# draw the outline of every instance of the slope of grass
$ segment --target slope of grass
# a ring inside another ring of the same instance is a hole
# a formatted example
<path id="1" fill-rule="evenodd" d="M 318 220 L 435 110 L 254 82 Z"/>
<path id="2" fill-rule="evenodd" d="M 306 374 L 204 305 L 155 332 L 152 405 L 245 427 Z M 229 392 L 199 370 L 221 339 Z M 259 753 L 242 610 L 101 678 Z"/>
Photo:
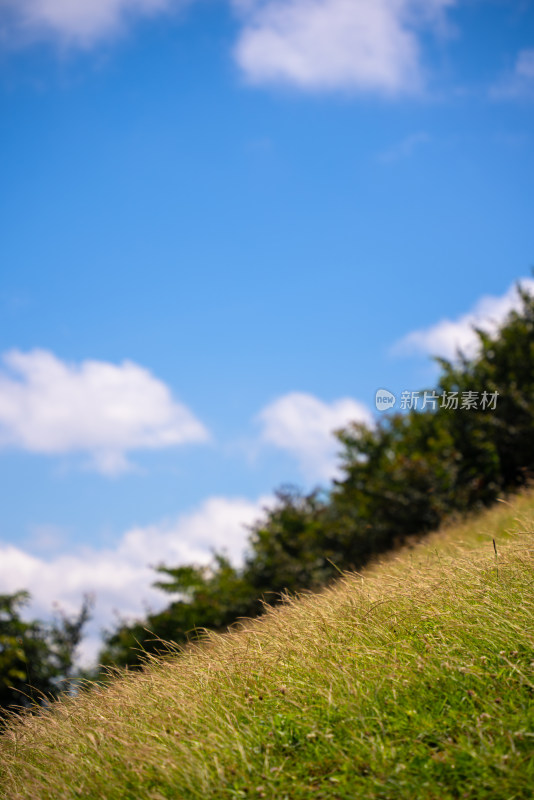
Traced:
<path id="1" fill-rule="evenodd" d="M 533 525 L 534 495 L 526 495 L 440 533 L 371 567 L 363 576 L 349 575 L 319 595 L 305 595 L 224 636 L 211 635 L 203 645 L 113 681 L 111 685 L 55 704 L 51 711 L 13 723 L 0 739 L 0 782 L 5 800 L 20 798 L 150 799 L 267 798 L 282 800 L 377 798 L 507 798 L 531 798 L 534 779 Z"/>

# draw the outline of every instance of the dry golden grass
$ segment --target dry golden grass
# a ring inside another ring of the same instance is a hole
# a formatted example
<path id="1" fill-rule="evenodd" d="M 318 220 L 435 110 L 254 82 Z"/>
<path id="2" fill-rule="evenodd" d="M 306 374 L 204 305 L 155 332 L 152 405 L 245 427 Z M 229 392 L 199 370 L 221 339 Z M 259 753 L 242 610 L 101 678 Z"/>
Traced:
<path id="1" fill-rule="evenodd" d="M 0 772 L 5 800 L 82 798 L 133 799 L 269 797 L 273 800 L 316 798 L 532 798 L 533 768 L 533 526 L 534 494 L 526 493 L 510 502 L 427 537 L 424 541 L 382 559 L 360 575 L 345 575 L 333 587 L 315 595 L 303 595 L 224 635 L 208 635 L 204 643 L 150 664 L 142 673 L 122 675 L 107 686 L 55 704 L 49 712 L 14 722 L 0 740 Z"/>

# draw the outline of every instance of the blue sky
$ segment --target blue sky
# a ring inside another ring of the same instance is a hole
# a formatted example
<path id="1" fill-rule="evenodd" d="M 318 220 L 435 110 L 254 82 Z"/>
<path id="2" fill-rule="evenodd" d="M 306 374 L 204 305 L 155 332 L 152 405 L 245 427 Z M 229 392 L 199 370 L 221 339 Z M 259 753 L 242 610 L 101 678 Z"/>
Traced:
<path id="1" fill-rule="evenodd" d="M 151 563 L 209 559 L 210 547 L 225 547 L 238 561 L 246 538 L 245 529 L 280 484 L 326 485 L 336 471 L 336 444 L 329 432 L 353 419 L 373 421 L 376 389 L 415 390 L 431 384 L 437 374 L 428 354 L 452 355 L 457 344 L 470 348 L 472 322 L 494 326 L 516 302 L 513 285 L 533 267 L 534 89 L 534 3 L 520 0 L 77 0 L 0 0 L 0 479 L 4 490 L 0 526 L 0 592 L 28 588 L 34 596 L 33 612 L 47 615 L 54 600 L 73 610 L 86 590 L 96 593 L 95 619 L 87 652 L 95 652 L 98 628 L 111 623 L 113 608 L 130 615 L 167 601 L 151 585 Z"/>

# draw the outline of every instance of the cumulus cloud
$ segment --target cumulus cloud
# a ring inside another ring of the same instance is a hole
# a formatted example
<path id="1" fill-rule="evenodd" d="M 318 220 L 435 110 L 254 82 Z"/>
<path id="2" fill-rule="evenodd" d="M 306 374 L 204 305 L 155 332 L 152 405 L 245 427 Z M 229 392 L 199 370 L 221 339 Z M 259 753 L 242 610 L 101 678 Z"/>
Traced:
<path id="1" fill-rule="evenodd" d="M 0 371 L 0 447 L 19 448 L 30 452 L 48 454 L 84 453 L 90 456 L 92 466 L 104 474 L 113 475 L 130 468 L 126 455 L 131 450 L 160 448 L 208 440 L 208 431 L 187 407 L 174 399 L 168 387 L 145 369 L 130 361 L 125 361 L 120 365 L 90 360 L 77 364 L 67 364 L 48 351 L 36 350 L 25 353 L 14 350 L 3 355 Z"/>
<path id="2" fill-rule="evenodd" d="M 30 38 L 50 35 L 72 44 L 85 46 L 92 45 L 101 38 L 117 33 L 128 19 L 136 15 L 153 15 L 184 4 L 187 0 L 0 0 L 0 14 L 4 19 L 8 19 L 14 28 Z"/>
<path id="3" fill-rule="evenodd" d="M 518 53 L 513 70 L 500 78 L 495 85 L 490 88 L 490 96 L 497 100 L 534 99 L 534 49 L 524 49 Z"/>
<path id="4" fill-rule="evenodd" d="M 308 90 L 343 88 L 378 91 L 389 94 L 418 91 L 424 83 L 419 36 L 422 29 L 443 27 L 444 10 L 456 0 L 233 0 L 243 19 L 243 28 L 234 52 L 237 62 L 250 82 L 256 84 L 274 83 L 291 85 Z"/>
<path id="5" fill-rule="evenodd" d="M 443 31 L 445 27 L 445 11 L 458 0 L 229 0 L 241 26 L 234 52 L 237 63 L 248 80 L 255 84 L 277 83 L 291 85 L 304 90 L 324 90 L 345 88 L 395 94 L 418 91 L 424 84 L 421 50 L 421 33 L 428 30 Z M 7 42 L 14 32 L 28 41 L 45 37 L 76 46 L 88 47 L 122 30 L 131 18 L 159 14 L 184 7 L 192 0 L 0 0 L 0 30 Z"/>
<path id="6" fill-rule="evenodd" d="M 337 475 L 336 464 L 336 455 L 341 447 L 332 432 L 345 426 L 350 422 L 357 421 L 372 424 L 372 415 L 364 405 L 350 398 L 345 398 L 326 403 L 310 394 L 292 392 L 279 398 L 263 409 L 257 417 L 261 427 L 261 440 L 265 443 L 286 451 L 296 458 L 303 473 L 309 480 L 329 480 Z"/>
<path id="7" fill-rule="evenodd" d="M 74 613 L 79 609 L 83 595 L 93 593 L 95 597 L 94 617 L 83 646 L 82 658 L 85 663 L 96 657 L 100 644 L 100 630 L 113 624 L 117 611 L 124 618 L 143 618 L 148 607 L 157 612 L 169 604 L 169 596 L 151 586 L 158 577 L 152 568 L 162 563 L 169 566 L 187 563 L 208 564 L 214 550 L 225 551 L 234 564 L 241 563 L 249 533 L 247 527 L 259 518 L 264 507 L 272 502 L 272 498 L 264 497 L 255 502 L 240 498 L 213 497 L 206 500 L 199 508 L 176 519 L 144 527 L 135 527 L 125 532 L 114 548 L 96 550 L 88 547 L 69 553 L 62 553 L 49 558 L 34 555 L 16 546 L 0 543 L 0 584 L 4 593 L 11 593 L 22 588 L 30 590 L 33 599 L 27 613 L 45 619 L 56 600 L 65 612 Z"/>
<path id="8" fill-rule="evenodd" d="M 515 284 L 501 297 L 483 296 L 470 311 L 455 320 L 445 319 L 430 327 L 411 332 L 394 345 L 393 353 L 399 355 L 422 353 L 454 359 L 459 349 L 467 355 L 472 356 L 476 353 L 478 341 L 473 326 L 489 333 L 495 333 L 502 324 L 509 312 L 520 307 L 520 298 Z M 523 289 L 534 294 L 534 279 L 525 279 L 520 282 Z"/>

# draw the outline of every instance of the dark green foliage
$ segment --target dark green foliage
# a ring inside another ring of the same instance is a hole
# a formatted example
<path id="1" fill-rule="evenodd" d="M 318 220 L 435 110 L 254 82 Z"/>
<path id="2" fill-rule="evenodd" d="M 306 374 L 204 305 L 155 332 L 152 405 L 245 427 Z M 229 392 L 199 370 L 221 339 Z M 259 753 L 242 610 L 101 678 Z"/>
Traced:
<path id="1" fill-rule="evenodd" d="M 471 361 L 463 360 L 458 367 L 442 360 L 443 372 L 439 387 L 448 391 L 471 387 L 499 393 L 497 405 L 493 412 L 461 412 L 450 415 L 449 426 L 461 456 L 460 480 L 470 485 L 470 503 L 480 498 L 492 500 L 499 489 L 519 486 L 525 483 L 532 472 L 534 459 L 534 300 L 526 292 L 521 292 L 522 308 L 511 313 L 497 336 L 492 337 L 479 331 L 480 355 Z"/>
<path id="2" fill-rule="evenodd" d="M 60 612 L 58 619 L 48 625 L 38 621 L 25 622 L 21 617 L 21 610 L 30 599 L 28 592 L 20 591 L 10 595 L 0 595 L 0 712 L 11 707 L 28 707 L 46 702 L 47 698 L 54 697 L 68 689 L 73 679 L 74 655 L 82 636 L 83 628 L 89 618 L 90 600 L 85 598 L 79 613 L 73 619 Z"/>
<path id="3" fill-rule="evenodd" d="M 434 407 L 389 415 L 371 429 L 356 423 L 337 434 L 343 447 L 341 467 L 344 475 L 329 491 L 304 494 L 293 488 L 279 490 L 276 503 L 252 529 L 248 555 L 242 568 L 238 570 L 219 554 L 209 569 L 193 567 L 159 568 L 173 580 L 158 586 L 179 596 L 163 613 L 150 616 L 146 623 L 121 627 L 108 636 L 103 662 L 137 666 L 141 660 L 141 650 L 131 650 L 136 641 L 150 651 L 158 648 L 155 637 L 170 641 L 185 641 L 197 627 L 221 630 L 240 617 L 259 614 L 264 604 L 278 602 L 281 592 L 317 588 L 335 577 L 339 570 L 357 570 L 377 554 L 402 544 L 406 539 L 435 529 L 445 518 L 491 504 L 502 491 L 512 491 L 526 483 L 534 471 L 534 298 L 521 290 L 521 308 L 511 313 L 498 333 L 493 336 L 478 330 L 479 350 L 471 360 L 460 353 L 455 363 L 439 359 L 442 372 L 434 392 L 436 399 L 458 392 L 458 409 L 450 409 L 438 399 Z M 477 408 L 462 408 L 463 392 L 478 392 Z M 496 408 L 487 407 L 491 394 L 498 392 Z M 480 402 L 485 391 L 486 404 Z"/>
<path id="4" fill-rule="evenodd" d="M 131 625 L 123 624 L 114 633 L 108 634 L 106 641 L 107 646 L 101 657 L 101 661 L 104 666 L 116 664 L 131 667 L 139 664 L 143 652 L 155 653 L 166 649 L 164 642 L 183 642 L 195 637 L 195 631 L 200 628 L 223 629 L 242 616 L 250 616 L 256 597 L 250 586 L 224 556 L 217 554 L 211 567 L 181 566 L 174 568 L 160 567 L 157 571 L 167 576 L 171 580 L 158 582 L 154 585 L 178 596 L 167 609 L 159 613 L 150 615 L 145 622 Z"/>
<path id="5" fill-rule="evenodd" d="M 303 588 L 315 588 L 323 584 L 333 571 L 331 561 L 339 558 L 339 548 L 336 539 L 328 536 L 329 498 L 315 491 L 303 496 L 295 487 L 281 488 L 276 494 L 277 502 L 273 508 L 265 510 L 265 519 L 253 527 L 250 542 L 250 551 L 242 573 L 244 581 L 253 589 L 254 597 L 262 597 L 268 602 L 272 602 L 284 591 L 293 591 Z"/>

